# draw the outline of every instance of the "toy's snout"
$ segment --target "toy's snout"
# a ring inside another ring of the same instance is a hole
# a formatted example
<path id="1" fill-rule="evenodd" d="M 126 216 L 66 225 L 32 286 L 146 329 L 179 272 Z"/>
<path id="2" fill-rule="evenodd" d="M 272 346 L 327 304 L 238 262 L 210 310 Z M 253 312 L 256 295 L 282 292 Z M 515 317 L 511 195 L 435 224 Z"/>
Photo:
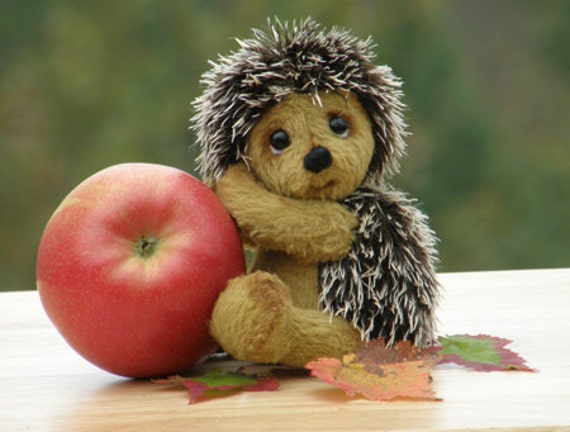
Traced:
<path id="1" fill-rule="evenodd" d="M 330 152 L 327 148 L 320 146 L 315 146 L 309 153 L 305 155 L 303 162 L 305 169 L 309 171 L 314 173 L 318 173 L 327 168 L 332 164 L 332 156 Z"/>

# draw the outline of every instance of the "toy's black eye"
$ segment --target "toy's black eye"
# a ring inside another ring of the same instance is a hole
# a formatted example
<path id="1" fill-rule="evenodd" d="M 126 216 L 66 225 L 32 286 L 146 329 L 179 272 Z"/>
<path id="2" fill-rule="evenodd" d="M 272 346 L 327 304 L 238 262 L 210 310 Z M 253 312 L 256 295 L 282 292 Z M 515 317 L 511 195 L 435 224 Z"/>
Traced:
<path id="1" fill-rule="evenodd" d="M 290 144 L 290 140 L 288 135 L 284 130 L 279 129 L 271 134 L 270 139 L 270 144 L 271 150 L 273 154 L 277 155 L 281 154 L 283 150 L 287 148 Z"/>
<path id="2" fill-rule="evenodd" d="M 336 134 L 344 138 L 344 137 L 348 136 L 348 124 L 344 118 L 335 115 L 330 118 L 329 122 L 329 126 L 332 131 Z"/>

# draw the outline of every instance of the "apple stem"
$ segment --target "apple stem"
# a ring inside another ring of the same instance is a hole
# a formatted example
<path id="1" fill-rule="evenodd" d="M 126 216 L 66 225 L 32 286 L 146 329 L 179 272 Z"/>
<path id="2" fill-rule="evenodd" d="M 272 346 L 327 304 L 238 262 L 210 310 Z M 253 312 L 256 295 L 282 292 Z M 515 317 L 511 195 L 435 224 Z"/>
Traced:
<path id="1" fill-rule="evenodd" d="M 139 238 L 135 245 L 135 253 L 139 256 L 143 258 L 147 258 L 151 256 L 155 252 L 158 242 L 156 238 L 143 236 Z"/>

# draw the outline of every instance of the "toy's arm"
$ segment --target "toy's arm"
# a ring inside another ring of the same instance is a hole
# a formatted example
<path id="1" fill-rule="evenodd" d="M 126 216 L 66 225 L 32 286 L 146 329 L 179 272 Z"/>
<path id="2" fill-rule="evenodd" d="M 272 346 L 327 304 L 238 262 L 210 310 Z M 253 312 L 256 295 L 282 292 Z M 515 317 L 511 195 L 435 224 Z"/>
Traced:
<path id="1" fill-rule="evenodd" d="M 283 251 L 297 259 L 308 262 L 321 262 L 339 259 L 349 251 L 354 238 L 353 231 L 357 224 L 357 219 L 352 213 L 336 202 L 316 200 L 297 200 L 272 193 L 256 180 L 243 164 L 237 164 L 227 168 L 224 174 L 215 187 L 216 193 L 236 221 L 238 226 L 247 239 L 257 246 L 272 250 Z"/>

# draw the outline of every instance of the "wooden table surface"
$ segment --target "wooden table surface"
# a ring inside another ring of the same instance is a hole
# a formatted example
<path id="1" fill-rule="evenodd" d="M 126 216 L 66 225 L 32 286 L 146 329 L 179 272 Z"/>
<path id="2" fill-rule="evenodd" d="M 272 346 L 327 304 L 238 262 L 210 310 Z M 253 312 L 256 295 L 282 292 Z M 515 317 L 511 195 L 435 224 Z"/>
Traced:
<path id="1" fill-rule="evenodd" d="M 67 346 L 45 316 L 36 292 L 0 293 L 0 431 L 217 431 L 268 430 L 272 431 L 391 430 L 570 430 L 570 269 L 538 270 L 441 274 L 441 280 L 446 290 L 446 296 L 439 313 L 441 334 L 484 333 L 514 340 L 509 347 L 521 354 L 538 373 L 510 372 L 481 373 L 450 366 L 438 366 L 433 374 L 435 390 L 442 402 L 374 402 L 346 397 L 341 391 L 308 377 L 282 379 L 280 389 L 274 392 L 244 393 L 189 406 L 183 389 L 165 387 L 145 381 L 132 381 L 106 373 L 89 364 Z"/>

